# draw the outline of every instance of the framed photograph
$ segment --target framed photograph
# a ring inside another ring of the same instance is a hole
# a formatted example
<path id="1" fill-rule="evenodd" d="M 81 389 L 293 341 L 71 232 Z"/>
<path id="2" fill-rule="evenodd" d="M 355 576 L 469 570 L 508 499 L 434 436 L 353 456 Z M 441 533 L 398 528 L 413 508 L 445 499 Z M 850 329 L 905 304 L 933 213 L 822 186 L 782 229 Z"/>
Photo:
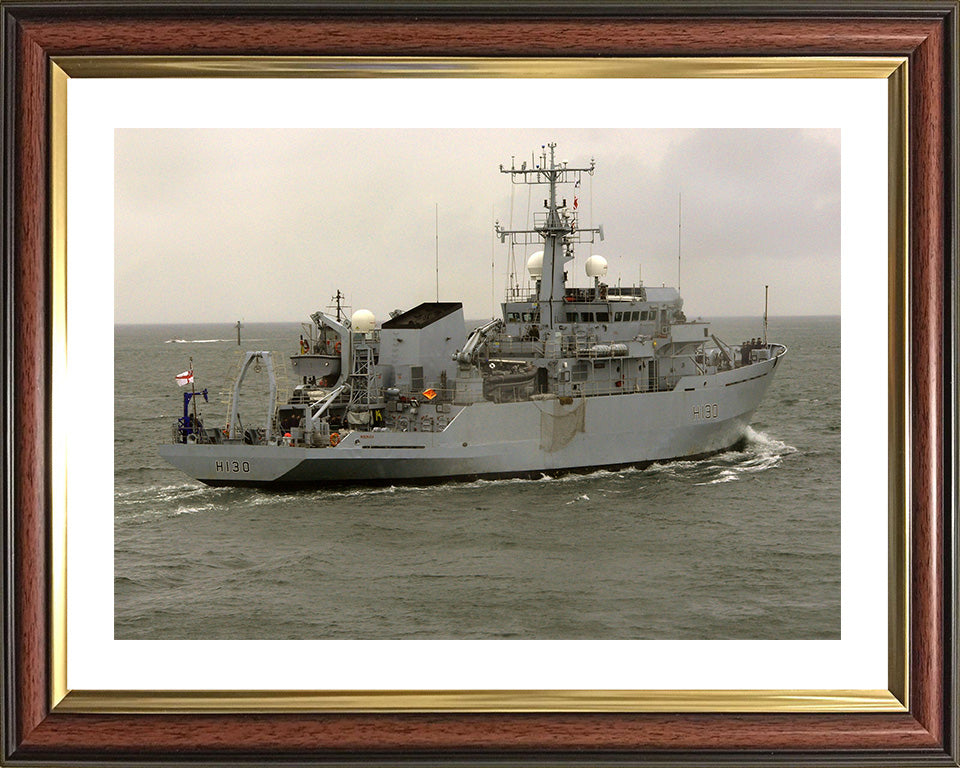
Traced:
<path id="1" fill-rule="evenodd" d="M 3 760 L 10 763 L 365 763 L 890 764 L 958 765 L 956 602 L 956 4 L 736 6 L 391 6 L 3 2 L 6 503 L 5 507 Z M 643 438 L 644 452 L 616 458 L 605 443 L 625 446 L 621 404 L 657 395 L 682 399 L 685 427 Z M 536 408 L 536 451 L 462 424 L 493 402 L 521 429 Z M 240 381 L 266 375 L 263 425 L 241 405 Z M 760 406 L 743 392 L 775 369 L 785 391 Z M 340 485 L 317 491 L 313 468 L 319 460 Z"/>

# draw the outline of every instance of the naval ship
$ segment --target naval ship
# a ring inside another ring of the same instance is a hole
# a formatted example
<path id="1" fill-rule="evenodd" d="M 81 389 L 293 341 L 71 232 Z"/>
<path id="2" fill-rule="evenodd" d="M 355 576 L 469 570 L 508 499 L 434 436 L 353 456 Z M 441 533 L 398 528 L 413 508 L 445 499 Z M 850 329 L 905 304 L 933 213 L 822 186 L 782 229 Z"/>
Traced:
<path id="1" fill-rule="evenodd" d="M 585 261 L 591 287 L 572 287 L 567 272 L 575 246 L 603 241 L 603 227 L 579 227 L 577 197 L 582 176 L 595 173 L 595 160 L 578 168 L 555 159 L 555 143 L 549 143 L 527 162 L 499 168 L 513 184 L 543 187 L 544 207 L 523 230 L 494 226 L 501 242 L 528 254 L 529 287 L 508 286 L 501 317 L 468 331 L 460 302 L 425 302 L 379 323 L 371 312 L 359 309 L 348 318 L 338 299 L 335 312 L 314 312 L 288 362 L 296 382 L 290 393 L 280 393 L 273 353 L 253 350 L 242 356 L 223 420 L 202 417 L 196 388 L 183 392 L 183 415 L 172 425 L 171 440 L 160 448 L 160 456 L 186 474 L 209 485 L 287 486 L 356 483 L 389 483 L 528 476 L 631 466 L 721 452 L 741 441 L 787 347 L 766 340 L 766 310 L 762 337 L 735 346 L 718 339 L 704 319 L 687 319 L 678 289 L 671 287 L 617 287 L 606 284 L 607 262 L 595 254 Z M 240 390 L 250 369 L 266 370 L 270 391 L 266 414 L 240 414 Z M 563 190 L 572 192 L 569 206 Z"/>

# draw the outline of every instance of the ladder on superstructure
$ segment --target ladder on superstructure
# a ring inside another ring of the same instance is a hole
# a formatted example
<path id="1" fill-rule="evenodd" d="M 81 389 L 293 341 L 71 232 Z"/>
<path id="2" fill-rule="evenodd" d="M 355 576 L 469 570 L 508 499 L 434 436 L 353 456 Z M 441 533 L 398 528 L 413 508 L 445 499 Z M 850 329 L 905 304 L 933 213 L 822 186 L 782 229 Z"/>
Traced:
<path id="1" fill-rule="evenodd" d="M 374 360 L 373 349 L 366 344 L 362 343 L 355 346 L 353 351 L 354 359 L 353 371 L 350 376 L 351 383 L 350 406 L 362 406 L 368 409 L 379 401 L 379 394 L 376 382 L 376 374 Z"/>

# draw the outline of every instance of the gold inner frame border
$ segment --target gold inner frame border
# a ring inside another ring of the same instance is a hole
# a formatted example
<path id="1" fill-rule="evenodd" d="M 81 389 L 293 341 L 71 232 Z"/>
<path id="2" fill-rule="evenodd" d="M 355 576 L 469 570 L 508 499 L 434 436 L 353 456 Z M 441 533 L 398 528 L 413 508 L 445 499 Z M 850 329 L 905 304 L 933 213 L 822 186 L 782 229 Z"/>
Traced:
<path id="1" fill-rule="evenodd" d="M 528 712 L 608 712 L 773 713 L 904 712 L 909 710 L 909 578 L 910 515 L 908 510 L 910 429 L 907 340 L 909 319 L 908 62 L 905 57 L 741 57 L 554 59 L 401 57 L 253 57 L 53 56 L 49 75 L 50 135 L 51 404 L 50 647 L 50 700 L 52 711 L 68 713 L 123 713 Z M 431 78 L 862 78 L 888 80 L 888 424 L 888 690 L 610 690 L 360 691 L 70 690 L 67 685 L 67 438 L 63 418 L 67 410 L 66 158 L 68 80 L 94 78 L 426 77 Z"/>

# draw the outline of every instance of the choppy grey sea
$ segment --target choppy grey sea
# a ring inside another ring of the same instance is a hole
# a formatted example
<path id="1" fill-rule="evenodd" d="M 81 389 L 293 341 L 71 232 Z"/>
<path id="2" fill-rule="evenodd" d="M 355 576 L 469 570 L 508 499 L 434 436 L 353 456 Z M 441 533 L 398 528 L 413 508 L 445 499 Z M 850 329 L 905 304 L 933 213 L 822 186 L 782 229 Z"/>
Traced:
<path id="1" fill-rule="evenodd" d="M 771 318 L 768 336 L 791 348 L 739 449 L 698 461 L 677 461 L 648 467 L 551 478 L 391 487 L 318 489 L 290 492 L 205 487 L 162 462 L 156 446 L 166 440 L 183 401 L 173 378 L 193 361 L 197 387 L 210 389 L 207 417 L 224 418 L 217 393 L 227 385 L 239 351 L 231 325 L 116 326 L 115 330 L 115 636 L 119 639 L 463 639 L 834 639 L 840 636 L 840 321 L 838 317 Z M 297 350 L 299 324 L 247 324 L 242 349 L 268 349 L 286 355 Z M 716 334 L 733 344 L 761 333 L 758 319 L 723 318 L 713 321 Z"/>

